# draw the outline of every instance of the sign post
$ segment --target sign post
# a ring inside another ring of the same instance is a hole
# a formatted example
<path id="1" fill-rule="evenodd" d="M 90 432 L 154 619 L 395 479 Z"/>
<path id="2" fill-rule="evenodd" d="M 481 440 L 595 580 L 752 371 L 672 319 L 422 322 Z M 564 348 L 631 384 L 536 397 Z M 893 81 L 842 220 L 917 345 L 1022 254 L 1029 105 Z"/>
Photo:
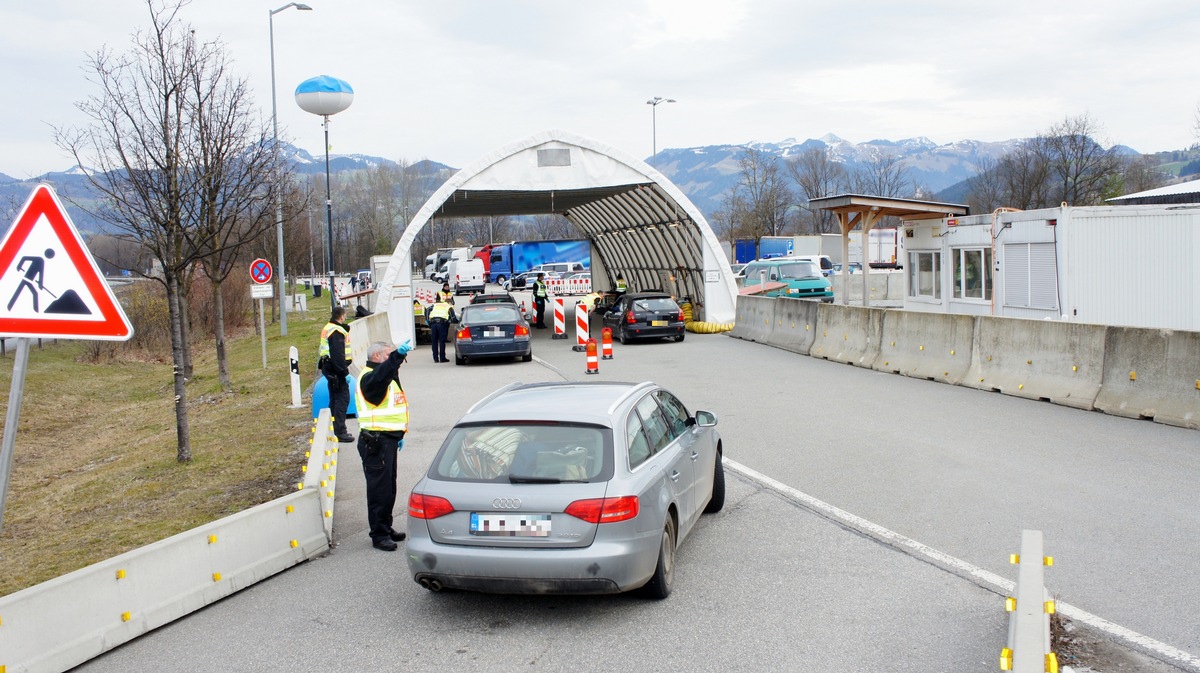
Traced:
<path id="1" fill-rule="evenodd" d="M 250 264 L 250 275 L 255 284 L 251 286 L 251 297 L 258 299 L 259 327 L 262 346 L 262 358 L 264 370 L 268 368 L 265 328 L 264 305 L 264 299 L 273 298 L 273 287 L 270 283 L 273 273 L 270 262 L 261 258 L 257 258 Z"/>
<path id="2" fill-rule="evenodd" d="M 30 338 L 75 339 L 125 341 L 133 337 L 133 328 L 54 191 L 49 185 L 39 184 L 33 191 L 0 244 L 0 337 L 16 337 L 17 347 L 3 437 L 0 447 L 0 528 L 1 532 L 28 360 Z"/>

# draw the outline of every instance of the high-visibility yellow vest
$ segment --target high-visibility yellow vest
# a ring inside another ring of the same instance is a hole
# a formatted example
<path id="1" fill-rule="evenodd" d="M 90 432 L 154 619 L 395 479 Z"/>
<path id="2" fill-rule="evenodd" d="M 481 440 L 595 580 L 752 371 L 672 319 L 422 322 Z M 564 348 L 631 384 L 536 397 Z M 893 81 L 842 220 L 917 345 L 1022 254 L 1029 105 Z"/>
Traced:
<path id="1" fill-rule="evenodd" d="M 547 297 L 547 287 L 544 282 L 539 280 L 534 282 L 534 292 L 535 296 L 543 298 Z"/>
<path id="2" fill-rule="evenodd" d="M 414 301 L 413 306 L 413 315 L 424 316 L 424 310 L 419 301 Z"/>
<path id="3" fill-rule="evenodd" d="M 331 322 L 325 325 L 321 332 L 320 337 L 319 352 L 318 357 L 330 356 L 330 351 L 328 339 L 334 332 L 341 333 L 348 341 L 348 332 L 341 326 L 335 323 Z"/>
<path id="4" fill-rule="evenodd" d="M 453 302 L 455 295 L 454 291 L 448 290 L 440 290 L 438 294 L 440 299 L 447 302 Z"/>
<path id="5" fill-rule="evenodd" d="M 445 320 L 449 319 L 451 308 L 449 304 L 443 301 L 439 301 L 433 305 L 430 311 L 429 318 L 434 319 L 440 318 Z"/>
<path id="6" fill-rule="evenodd" d="M 368 402 L 363 395 L 361 385 L 355 387 L 356 393 L 356 404 L 357 418 L 360 429 L 383 432 L 388 431 L 396 431 L 407 432 L 408 419 L 408 407 L 405 393 L 395 380 L 391 380 L 384 398 L 379 405 L 373 405 Z"/>
<path id="7" fill-rule="evenodd" d="M 622 279 L 618 279 L 616 282 L 616 292 L 626 292 L 628 288 L 626 281 Z"/>

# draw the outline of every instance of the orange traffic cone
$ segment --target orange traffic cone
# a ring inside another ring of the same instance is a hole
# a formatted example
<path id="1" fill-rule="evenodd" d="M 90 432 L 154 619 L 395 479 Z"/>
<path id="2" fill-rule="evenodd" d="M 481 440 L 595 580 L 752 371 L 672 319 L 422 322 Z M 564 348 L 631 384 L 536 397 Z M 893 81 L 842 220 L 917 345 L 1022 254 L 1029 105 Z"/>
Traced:
<path id="1" fill-rule="evenodd" d="M 602 359 L 609 360 L 613 358 L 612 328 L 607 327 L 602 328 L 602 350 L 603 352 Z"/>
<path id="2" fill-rule="evenodd" d="M 586 355 L 587 367 L 585 371 L 586 374 L 598 374 L 598 368 L 597 345 L 594 338 L 589 338 L 586 343 Z"/>

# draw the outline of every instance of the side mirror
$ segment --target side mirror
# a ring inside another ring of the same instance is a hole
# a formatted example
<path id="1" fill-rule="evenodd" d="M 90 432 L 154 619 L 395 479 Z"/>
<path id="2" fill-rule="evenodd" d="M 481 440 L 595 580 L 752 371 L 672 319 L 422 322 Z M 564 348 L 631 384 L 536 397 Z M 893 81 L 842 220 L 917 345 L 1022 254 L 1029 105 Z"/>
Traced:
<path id="1" fill-rule="evenodd" d="M 701 427 L 712 427 L 717 425 L 717 418 L 712 412 L 697 410 L 695 416 L 696 423 Z"/>

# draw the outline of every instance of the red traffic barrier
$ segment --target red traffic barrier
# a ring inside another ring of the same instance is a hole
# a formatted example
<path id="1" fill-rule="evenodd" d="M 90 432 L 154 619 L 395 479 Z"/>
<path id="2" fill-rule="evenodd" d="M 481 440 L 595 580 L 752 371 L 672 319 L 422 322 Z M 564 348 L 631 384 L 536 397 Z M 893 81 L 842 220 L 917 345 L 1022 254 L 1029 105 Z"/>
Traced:
<path id="1" fill-rule="evenodd" d="M 613 358 L 612 329 L 608 327 L 604 327 L 602 330 L 602 359 L 609 360 Z"/>
<path id="2" fill-rule="evenodd" d="M 585 371 L 586 374 L 598 374 L 598 368 L 597 345 L 594 338 L 589 338 L 586 343 L 586 353 L 587 367 Z"/>

